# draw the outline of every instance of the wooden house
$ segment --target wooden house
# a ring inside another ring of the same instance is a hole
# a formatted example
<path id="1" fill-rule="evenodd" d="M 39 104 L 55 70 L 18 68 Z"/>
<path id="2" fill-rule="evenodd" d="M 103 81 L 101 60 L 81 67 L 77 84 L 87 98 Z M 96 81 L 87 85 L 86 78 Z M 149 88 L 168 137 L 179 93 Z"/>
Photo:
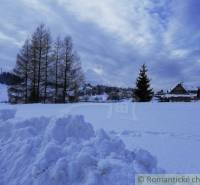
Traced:
<path id="1" fill-rule="evenodd" d="M 181 95 L 185 94 L 185 95 L 190 93 L 183 87 L 182 83 L 180 83 L 176 85 L 170 92 L 170 94 L 177 94 Z"/>
<path id="2" fill-rule="evenodd" d="M 191 91 L 185 88 L 182 83 L 180 83 L 176 85 L 170 92 L 160 96 L 159 99 L 159 101 L 164 102 L 189 102 L 193 100 L 196 100 L 197 94 L 195 93 L 191 93 Z"/>

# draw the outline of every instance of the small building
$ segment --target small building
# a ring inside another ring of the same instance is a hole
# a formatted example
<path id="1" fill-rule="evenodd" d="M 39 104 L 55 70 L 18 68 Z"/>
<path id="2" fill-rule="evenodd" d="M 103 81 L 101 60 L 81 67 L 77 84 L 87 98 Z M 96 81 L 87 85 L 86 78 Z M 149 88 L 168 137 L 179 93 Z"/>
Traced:
<path id="1" fill-rule="evenodd" d="M 182 83 L 177 84 L 171 91 L 170 94 L 179 94 L 180 95 L 185 94 L 189 94 L 187 90 L 184 88 Z"/>
<path id="2" fill-rule="evenodd" d="M 189 102 L 197 99 L 197 94 L 195 93 L 191 93 L 191 91 L 185 87 L 184 87 L 182 83 L 180 83 L 176 85 L 170 92 L 159 96 L 159 101 L 162 102 Z"/>

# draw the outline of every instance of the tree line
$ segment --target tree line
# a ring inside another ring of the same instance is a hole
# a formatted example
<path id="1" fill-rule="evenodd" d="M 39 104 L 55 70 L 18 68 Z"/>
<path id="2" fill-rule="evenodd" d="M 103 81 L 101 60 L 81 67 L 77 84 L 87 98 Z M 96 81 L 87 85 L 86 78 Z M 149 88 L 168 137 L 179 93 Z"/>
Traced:
<path id="1" fill-rule="evenodd" d="M 30 38 L 26 39 L 26 40 L 19 53 L 17 54 L 16 65 L 13 71 L 13 75 L 17 76 L 20 79 L 19 82 L 13 85 L 10 85 L 8 90 L 9 100 L 12 103 L 59 103 L 74 102 L 78 101 L 79 95 L 79 91 L 81 87 L 84 82 L 84 77 L 80 63 L 80 59 L 78 55 L 74 49 L 73 44 L 71 37 L 67 36 L 63 39 L 58 36 L 54 41 L 48 28 L 44 24 L 40 24 L 36 29 Z"/>
<path id="2" fill-rule="evenodd" d="M 33 33 L 30 38 L 26 39 L 16 58 L 16 64 L 12 73 L 2 73 L 0 76 L 0 82 L 3 81 L 9 85 L 8 91 L 9 101 L 11 103 L 57 103 L 78 102 L 80 96 L 86 95 L 83 91 L 86 84 L 84 82 L 84 74 L 83 74 L 79 56 L 75 50 L 73 44 L 71 37 L 67 36 L 62 39 L 59 37 L 53 40 L 49 29 L 44 24 L 40 24 Z M 98 86 L 92 89 L 92 95 L 97 91 L 104 91 L 108 90 L 110 99 L 118 100 L 121 97 L 132 97 L 133 101 L 146 102 L 151 100 L 153 96 L 153 91 L 150 86 L 150 80 L 147 75 L 147 69 L 146 65 L 142 65 L 139 75 L 136 81 L 136 87 L 132 89 L 132 96 L 129 89 L 123 91 L 118 88 L 112 88 L 110 93 L 110 89 Z"/>

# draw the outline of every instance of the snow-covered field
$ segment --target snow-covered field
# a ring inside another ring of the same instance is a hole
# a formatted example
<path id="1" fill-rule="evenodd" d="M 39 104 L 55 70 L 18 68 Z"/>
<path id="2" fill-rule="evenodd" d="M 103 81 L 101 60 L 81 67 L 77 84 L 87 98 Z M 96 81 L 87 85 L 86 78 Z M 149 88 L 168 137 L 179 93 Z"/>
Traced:
<path id="1" fill-rule="evenodd" d="M 0 104 L 0 110 L 11 109 L 16 109 L 16 116 L 14 111 L 1 111 L 0 116 L 0 156 L 1 160 L 0 165 L 0 184 L 38 184 L 64 184 L 64 182 L 69 182 L 69 184 L 102 184 L 132 184 L 134 174 L 142 172 L 147 173 L 153 173 L 160 172 L 162 168 L 168 173 L 200 173 L 200 162 L 199 158 L 200 154 L 200 124 L 199 117 L 200 103 L 137 103 L 125 102 L 123 103 L 85 103 L 58 105 L 43 105 L 39 104 L 31 105 L 17 105 L 13 106 L 5 104 Z M 73 117 L 68 117 L 69 113 Z M 83 117 L 77 116 L 78 115 L 83 115 Z M 13 178 L 15 181 L 11 182 Z"/>

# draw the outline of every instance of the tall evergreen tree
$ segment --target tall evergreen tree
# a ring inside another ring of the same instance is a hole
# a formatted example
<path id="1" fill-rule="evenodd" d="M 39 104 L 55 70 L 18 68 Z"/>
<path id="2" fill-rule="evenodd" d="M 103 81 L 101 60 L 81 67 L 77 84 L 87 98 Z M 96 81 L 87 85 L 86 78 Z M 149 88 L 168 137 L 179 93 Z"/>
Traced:
<path id="1" fill-rule="evenodd" d="M 150 80 L 147 75 L 147 71 L 148 71 L 146 66 L 147 65 L 143 64 L 140 70 L 140 72 L 136 82 L 136 88 L 134 92 L 134 95 L 133 95 L 136 100 L 137 101 L 142 102 L 146 102 L 151 101 L 151 100 L 153 96 L 153 90 L 150 86 Z"/>

